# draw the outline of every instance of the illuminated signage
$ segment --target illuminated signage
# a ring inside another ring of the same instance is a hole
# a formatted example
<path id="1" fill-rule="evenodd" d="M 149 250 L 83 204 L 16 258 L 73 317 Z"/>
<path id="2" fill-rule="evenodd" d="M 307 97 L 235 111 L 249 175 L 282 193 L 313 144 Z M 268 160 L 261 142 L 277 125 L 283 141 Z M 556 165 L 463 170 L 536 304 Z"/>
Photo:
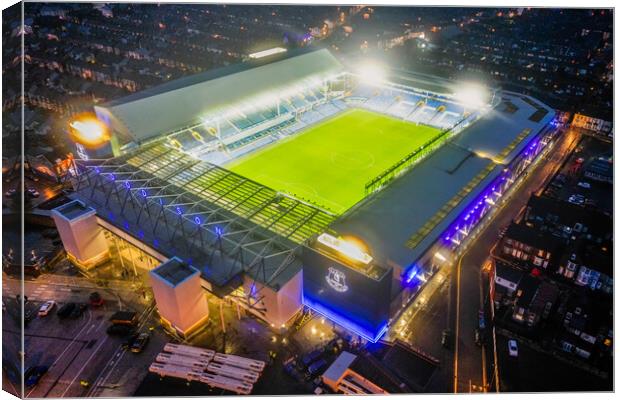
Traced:
<path id="1" fill-rule="evenodd" d="M 325 278 L 330 287 L 337 291 L 342 293 L 347 291 L 349 289 L 346 283 L 346 276 L 343 272 L 332 267 L 328 268 L 328 274 Z"/>
<path id="2" fill-rule="evenodd" d="M 368 254 L 362 251 L 358 246 L 353 243 L 349 242 L 326 233 L 322 233 L 317 240 L 322 244 L 334 250 L 355 261 L 360 262 L 364 264 L 369 264 L 373 258 Z"/>
<path id="3" fill-rule="evenodd" d="M 288 51 L 284 48 L 279 47 L 275 47 L 275 48 L 270 49 L 250 54 L 249 53 L 249 58 L 257 59 L 284 52 Z"/>

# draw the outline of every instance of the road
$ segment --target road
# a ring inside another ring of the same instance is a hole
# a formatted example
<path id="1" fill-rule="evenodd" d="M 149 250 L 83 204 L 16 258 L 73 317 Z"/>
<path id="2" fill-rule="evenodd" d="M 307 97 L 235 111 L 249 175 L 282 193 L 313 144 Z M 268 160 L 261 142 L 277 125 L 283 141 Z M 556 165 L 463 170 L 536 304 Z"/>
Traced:
<path id="1" fill-rule="evenodd" d="M 498 232 L 512 221 L 525 206 L 531 194 L 546 184 L 561 166 L 563 162 L 579 141 L 579 134 L 574 131 L 569 131 L 560 137 L 554 147 L 529 174 L 508 200 L 502 204 L 494 217 L 462 256 L 457 265 L 457 269 L 453 277 L 455 301 L 459 305 L 452 309 L 455 329 L 454 377 L 453 388 L 455 392 L 483 391 L 494 387 L 498 378 L 494 366 L 494 344 L 492 331 L 488 331 L 486 344 L 483 349 L 474 344 L 474 331 L 478 324 L 478 310 L 484 309 L 488 321 L 490 316 L 487 280 L 481 269 L 488 260 L 490 252 L 498 239 Z M 503 347 L 497 351 L 504 351 Z"/>
<path id="2" fill-rule="evenodd" d="M 404 340 L 440 360 L 440 370 L 428 387 L 428 392 L 439 393 L 481 391 L 493 386 L 497 379 L 494 367 L 493 340 L 488 341 L 484 349 L 475 345 L 474 331 L 478 324 L 478 311 L 485 300 L 488 284 L 484 282 L 481 268 L 487 260 L 492 246 L 496 243 L 500 229 L 508 225 L 525 205 L 531 194 L 541 186 L 546 184 L 578 141 L 579 135 L 575 132 L 569 131 L 560 137 L 554 148 L 535 167 L 510 196 L 497 206 L 502 207 L 481 231 L 455 265 L 441 269 L 421 290 L 414 303 L 410 305 L 390 330 L 388 337 Z M 444 348 L 441 344 L 442 330 L 451 331 L 454 342 Z"/>
<path id="3" fill-rule="evenodd" d="M 133 309 L 143 313 L 143 327 L 155 326 L 153 307 L 147 307 L 130 283 L 114 282 L 115 288 L 101 287 L 78 275 L 44 274 L 34 280 L 24 281 L 24 293 L 28 297 L 27 310 L 32 310 L 35 317 L 28 325 L 24 332 L 25 360 L 26 368 L 35 365 L 47 365 L 49 369 L 36 386 L 26 389 L 25 397 L 75 397 L 84 396 L 89 389 L 80 385 L 83 380 L 91 383 L 101 376 L 104 369 L 114 355 L 118 354 L 123 339 L 106 335 L 110 315 L 120 309 Z M 19 320 L 13 317 L 12 308 L 18 307 L 14 297 L 21 292 L 19 280 L 3 274 L 3 300 L 10 311 L 3 313 L 3 337 L 15 344 L 3 347 L 11 353 L 7 355 L 13 364 L 18 365 L 20 344 L 18 340 L 10 340 L 19 337 Z M 69 302 L 86 303 L 91 292 L 97 290 L 105 300 L 104 306 L 97 308 L 89 308 L 78 318 L 59 319 L 56 315 L 57 307 L 46 317 L 36 317 L 36 312 L 44 301 L 53 300 L 60 306 Z M 130 354 L 129 368 L 126 362 L 121 364 L 125 378 L 134 379 L 133 385 L 127 385 L 119 396 L 129 396 L 146 373 L 146 365 L 152 361 L 153 355 L 148 351 L 138 355 Z M 147 350 L 159 351 L 165 340 L 154 340 Z"/>

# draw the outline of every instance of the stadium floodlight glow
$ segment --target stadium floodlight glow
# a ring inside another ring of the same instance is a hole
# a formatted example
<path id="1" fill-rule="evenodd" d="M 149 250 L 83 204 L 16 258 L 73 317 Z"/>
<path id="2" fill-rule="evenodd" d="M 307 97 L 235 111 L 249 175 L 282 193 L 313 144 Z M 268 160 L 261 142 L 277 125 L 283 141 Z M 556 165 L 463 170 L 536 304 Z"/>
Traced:
<path id="1" fill-rule="evenodd" d="M 85 115 L 79 116 L 69 123 L 70 130 L 70 134 L 73 140 L 83 145 L 90 147 L 97 147 L 109 141 L 110 137 L 109 130 L 106 124 L 99 120 L 93 115 Z"/>
<path id="2" fill-rule="evenodd" d="M 464 105 L 468 108 L 478 108 L 483 106 L 487 104 L 489 99 L 489 95 L 485 87 L 479 84 L 468 82 L 470 83 L 461 83 L 456 90 L 453 95 L 456 100 Z"/>
<path id="3" fill-rule="evenodd" d="M 344 240 L 333 236 L 327 233 L 322 233 L 317 240 L 324 245 L 334 250 L 355 261 L 360 262 L 364 264 L 369 264 L 373 258 L 368 254 L 363 251 L 355 244 L 349 241 Z"/>
<path id="4" fill-rule="evenodd" d="M 381 64 L 377 62 L 368 62 L 361 65 L 356 71 L 365 83 L 374 84 L 379 84 L 384 82 L 386 78 L 386 68 Z"/>

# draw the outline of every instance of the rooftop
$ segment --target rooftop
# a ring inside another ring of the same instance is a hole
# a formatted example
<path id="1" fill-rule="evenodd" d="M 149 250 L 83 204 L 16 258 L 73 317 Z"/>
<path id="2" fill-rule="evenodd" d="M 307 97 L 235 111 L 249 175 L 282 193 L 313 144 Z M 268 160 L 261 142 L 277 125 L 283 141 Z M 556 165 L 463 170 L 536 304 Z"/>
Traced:
<path id="1" fill-rule="evenodd" d="M 125 141 L 134 141 L 140 143 L 168 132 L 196 123 L 209 112 L 216 112 L 220 109 L 262 95 L 275 92 L 310 79 L 320 79 L 336 74 L 342 70 L 342 64 L 326 49 L 310 51 L 305 49 L 280 54 L 222 68 L 183 78 L 116 100 L 95 107 L 98 117 L 112 125 L 112 130 L 120 134 Z"/>
<path id="2" fill-rule="evenodd" d="M 90 215 L 95 213 L 94 209 L 85 205 L 85 204 L 77 200 L 75 200 L 60 206 L 54 209 L 53 211 L 61 215 L 65 218 L 69 220 L 74 220 L 81 217 L 86 215 Z"/>
<path id="3" fill-rule="evenodd" d="M 174 257 L 163 263 L 158 267 L 152 270 L 152 273 L 157 275 L 174 287 L 176 286 L 188 278 L 200 272 L 195 268 L 176 257 Z"/>
<path id="4" fill-rule="evenodd" d="M 508 115 L 500 111 L 506 107 L 500 105 L 458 135 L 419 164 L 392 182 L 386 187 L 370 196 L 333 223 L 330 227 L 340 235 L 351 235 L 359 238 L 366 243 L 372 256 L 383 265 L 407 266 L 422 256 L 448 226 L 492 180 L 501 174 L 505 164 L 513 160 L 554 116 L 550 109 L 548 115 L 537 123 L 527 119 L 537 108 L 524 101 L 521 95 L 502 93 L 504 100 L 509 100 L 520 108 L 513 113 Z"/>

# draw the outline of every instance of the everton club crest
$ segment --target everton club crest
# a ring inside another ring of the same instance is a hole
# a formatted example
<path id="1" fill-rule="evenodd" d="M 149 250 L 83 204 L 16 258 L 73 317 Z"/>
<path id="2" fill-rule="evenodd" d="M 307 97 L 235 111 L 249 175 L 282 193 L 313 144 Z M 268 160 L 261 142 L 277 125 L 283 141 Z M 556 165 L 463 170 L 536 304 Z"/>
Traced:
<path id="1" fill-rule="evenodd" d="M 346 283 L 346 276 L 343 272 L 336 269 L 331 266 L 328 270 L 328 274 L 325 278 L 330 287 L 339 292 L 345 292 L 349 289 Z"/>

